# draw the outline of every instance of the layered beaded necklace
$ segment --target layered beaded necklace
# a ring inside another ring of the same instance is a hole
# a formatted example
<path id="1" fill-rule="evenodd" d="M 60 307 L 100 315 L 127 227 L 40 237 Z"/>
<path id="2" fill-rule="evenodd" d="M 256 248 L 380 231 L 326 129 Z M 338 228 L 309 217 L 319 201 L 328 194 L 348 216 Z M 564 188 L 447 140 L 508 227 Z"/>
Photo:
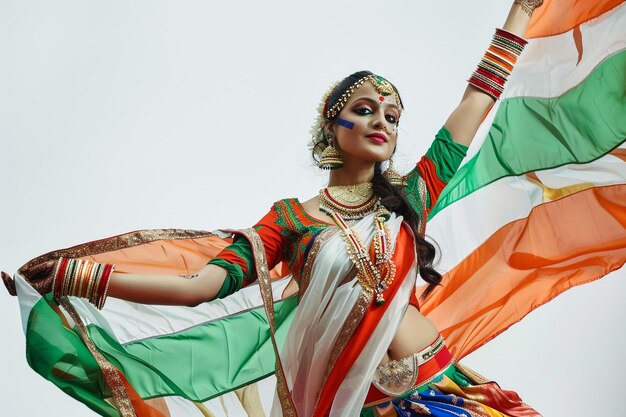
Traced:
<path id="1" fill-rule="evenodd" d="M 394 280 L 396 271 L 395 265 L 391 258 L 393 251 L 386 222 L 389 218 L 390 214 L 373 192 L 373 188 L 371 183 L 346 186 L 338 186 L 330 187 L 320 190 L 320 210 L 332 217 L 334 221 L 341 230 L 348 254 L 357 270 L 357 278 L 363 290 L 371 294 L 375 294 L 375 304 L 382 305 L 385 301 L 383 293 Z M 374 235 L 371 247 L 367 250 L 358 235 L 352 230 L 347 222 L 359 220 L 368 215 L 373 213 Z"/>

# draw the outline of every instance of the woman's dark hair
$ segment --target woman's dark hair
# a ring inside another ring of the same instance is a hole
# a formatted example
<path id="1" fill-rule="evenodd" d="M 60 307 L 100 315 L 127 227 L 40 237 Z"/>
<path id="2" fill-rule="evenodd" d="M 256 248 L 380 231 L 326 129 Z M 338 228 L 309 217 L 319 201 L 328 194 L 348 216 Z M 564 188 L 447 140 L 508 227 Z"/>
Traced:
<path id="1" fill-rule="evenodd" d="M 411 206 L 407 198 L 403 187 L 393 185 L 382 175 L 381 163 L 376 163 L 373 181 L 373 191 L 381 199 L 381 203 L 390 211 L 403 216 L 404 220 L 410 227 L 414 234 L 420 275 L 429 285 L 424 294 L 425 296 L 441 282 L 442 277 L 433 267 L 436 251 L 434 245 L 424 239 L 419 232 L 420 217 Z M 330 93 L 324 104 L 324 108 L 329 108 L 336 104 L 350 87 L 364 77 L 375 74 L 369 71 L 358 71 L 341 80 Z M 328 144 L 321 141 L 314 144 L 312 151 L 313 157 L 317 162 L 317 156 Z M 401 99 L 396 87 L 392 85 L 399 100 Z M 335 124 L 337 116 L 327 121 Z"/>

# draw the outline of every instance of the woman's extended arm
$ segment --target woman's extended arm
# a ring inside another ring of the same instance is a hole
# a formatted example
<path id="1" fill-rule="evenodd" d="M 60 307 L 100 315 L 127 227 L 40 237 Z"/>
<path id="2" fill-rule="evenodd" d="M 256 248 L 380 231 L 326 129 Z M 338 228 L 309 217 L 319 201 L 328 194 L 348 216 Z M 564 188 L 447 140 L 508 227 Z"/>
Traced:
<path id="1" fill-rule="evenodd" d="M 460 103 L 451 114 L 445 123 L 445 127 L 449 131 L 456 142 L 468 146 L 472 140 L 486 114 L 494 103 L 495 99 L 479 89 L 469 84 L 465 91 Z M 532 0 L 515 0 L 503 27 L 503 29 L 516 35 L 523 36 L 529 23 L 533 9 L 541 5 L 542 1 Z"/>
<path id="2" fill-rule="evenodd" d="M 167 305 L 178 305 L 195 306 L 203 302 L 215 299 L 226 279 L 227 271 L 219 266 L 210 264 L 205 266 L 196 274 L 189 276 L 155 275 L 145 275 L 118 273 L 112 273 L 109 284 L 108 296 L 139 303 Z"/>
<path id="3" fill-rule="evenodd" d="M 195 306 L 203 302 L 215 299 L 224 285 L 228 272 L 220 266 L 208 264 L 195 274 L 188 276 L 151 274 L 149 275 L 120 273 L 112 272 L 109 278 L 107 295 L 113 297 L 133 302 L 150 304 Z M 34 266 L 24 273 L 26 279 L 41 295 L 53 291 L 58 261 L 49 261 Z M 15 297 L 16 289 L 14 281 L 6 272 L 2 271 L 2 279 L 9 293 Z M 82 291 L 84 298 L 88 291 Z"/>

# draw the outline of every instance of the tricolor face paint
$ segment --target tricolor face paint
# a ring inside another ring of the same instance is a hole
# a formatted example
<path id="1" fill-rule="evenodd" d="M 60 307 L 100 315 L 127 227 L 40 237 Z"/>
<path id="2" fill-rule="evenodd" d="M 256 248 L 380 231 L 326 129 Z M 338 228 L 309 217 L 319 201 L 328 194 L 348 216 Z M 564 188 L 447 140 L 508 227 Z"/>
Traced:
<path id="1" fill-rule="evenodd" d="M 338 120 L 337 124 L 348 129 L 353 129 L 354 125 L 354 123 L 339 117 Z"/>

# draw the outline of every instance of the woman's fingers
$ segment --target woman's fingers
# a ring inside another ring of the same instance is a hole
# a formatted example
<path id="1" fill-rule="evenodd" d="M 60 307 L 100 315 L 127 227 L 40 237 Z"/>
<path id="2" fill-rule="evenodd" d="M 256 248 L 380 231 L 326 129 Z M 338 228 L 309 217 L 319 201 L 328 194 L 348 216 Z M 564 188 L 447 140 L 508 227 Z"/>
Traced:
<path id="1" fill-rule="evenodd" d="M 53 273 L 55 262 L 53 261 L 50 261 L 38 264 L 28 269 L 27 273 L 31 278 L 41 280 L 50 277 Z"/>
<path id="2" fill-rule="evenodd" d="M 16 292 L 15 283 L 13 279 L 12 279 L 10 275 L 3 271 L 0 274 L 1 274 L 2 280 L 6 288 L 10 295 L 15 296 L 16 296 Z"/>

